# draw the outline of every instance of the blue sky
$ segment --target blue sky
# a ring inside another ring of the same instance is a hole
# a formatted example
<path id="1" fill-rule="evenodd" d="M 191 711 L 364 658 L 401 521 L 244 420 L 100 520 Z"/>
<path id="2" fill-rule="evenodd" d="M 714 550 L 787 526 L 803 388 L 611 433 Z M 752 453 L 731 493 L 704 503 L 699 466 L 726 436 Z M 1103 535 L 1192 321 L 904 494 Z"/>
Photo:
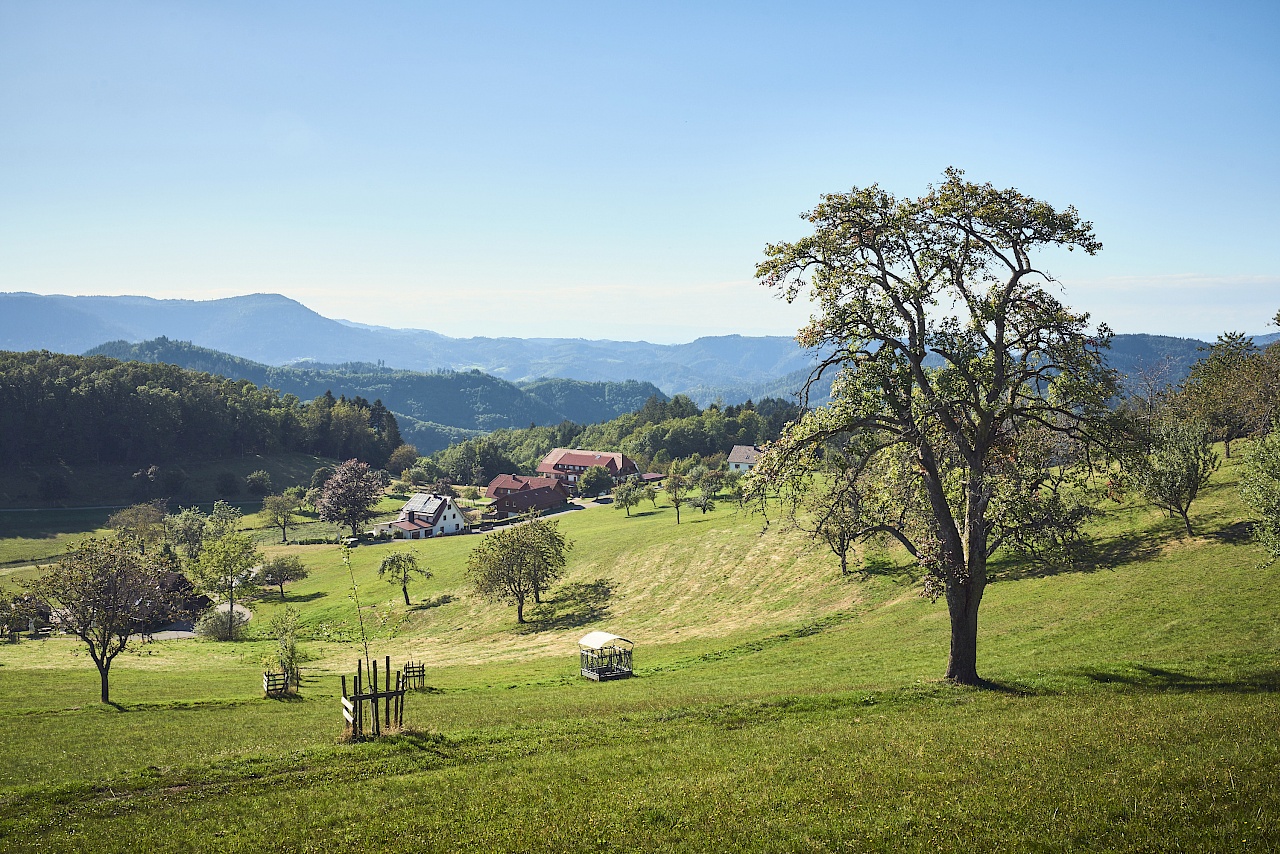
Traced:
<path id="1" fill-rule="evenodd" d="M 821 194 L 877 182 L 900 195 L 918 194 L 948 166 L 1082 212 L 1106 247 L 1099 256 L 1048 258 L 1069 303 L 1120 330 L 1210 337 L 1227 328 L 1261 334 L 1280 303 L 1280 4 L 612 3 L 0 3 L 0 291 L 205 298 L 256 292 L 282 292 L 331 317 L 461 335 L 568 336 L 683 341 L 705 334 L 792 334 L 809 310 L 779 303 L 751 279 L 764 244 L 805 234 L 800 216 Z"/>

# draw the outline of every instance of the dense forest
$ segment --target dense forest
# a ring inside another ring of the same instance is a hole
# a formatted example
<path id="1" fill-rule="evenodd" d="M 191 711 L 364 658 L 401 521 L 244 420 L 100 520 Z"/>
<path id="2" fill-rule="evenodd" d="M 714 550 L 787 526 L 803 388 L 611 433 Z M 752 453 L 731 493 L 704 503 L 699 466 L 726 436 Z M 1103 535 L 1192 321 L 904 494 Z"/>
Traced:
<path id="1" fill-rule="evenodd" d="M 18 353 L 0 351 L 0 461 L 9 466 L 46 462 L 151 464 L 182 459 L 203 459 L 294 450 L 341 459 L 358 458 L 380 467 L 402 442 L 397 420 L 378 399 L 371 403 L 361 397 L 335 397 L 327 391 L 309 403 L 268 388 L 171 365 L 121 361 L 103 356 L 84 357 L 37 351 Z"/>
<path id="2" fill-rule="evenodd" d="M 668 400 L 653 395 L 638 410 L 599 424 L 587 425 L 565 422 L 555 426 L 502 430 L 453 445 L 419 462 L 418 469 L 426 479 L 444 478 L 459 484 L 484 485 L 499 473 L 532 473 L 544 456 L 554 447 L 581 447 L 601 451 L 620 451 L 635 459 L 641 470 L 664 470 L 674 460 L 697 456 L 715 465 L 736 445 L 758 445 L 776 439 L 785 425 L 801 414 L 797 404 L 773 398 L 726 407 L 713 404 L 702 410 L 688 397 L 680 394 Z"/>
<path id="3" fill-rule="evenodd" d="M 163 337 L 136 343 L 116 340 L 92 349 L 86 355 L 168 364 L 250 382 L 309 400 L 331 389 L 353 396 L 379 400 L 399 417 L 403 438 L 425 452 L 441 449 L 452 443 L 493 429 L 553 424 L 566 420 L 590 424 L 639 409 L 652 394 L 666 398 L 653 384 L 645 382 L 588 382 L 565 379 L 542 379 L 518 385 L 476 370 L 419 372 L 393 369 L 377 363 L 358 362 L 282 367 L 266 365 L 214 350 Z"/>

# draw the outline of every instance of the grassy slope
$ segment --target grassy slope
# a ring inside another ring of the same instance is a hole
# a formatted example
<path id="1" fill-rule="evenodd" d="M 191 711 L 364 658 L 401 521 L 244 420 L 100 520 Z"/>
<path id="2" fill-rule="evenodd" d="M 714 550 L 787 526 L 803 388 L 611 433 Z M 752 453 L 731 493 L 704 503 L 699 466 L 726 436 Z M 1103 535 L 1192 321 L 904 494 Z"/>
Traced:
<path id="1" fill-rule="evenodd" d="M 948 632 L 944 608 L 919 599 L 905 572 L 843 582 L 825 557 L 798 539 L 722 510 L 675 527 L 669 507 L 632 519 L 604 506 L 559 517 L 577 543 L 564 588 L 540 625 L 519 631 L 511 609 L 480 603 L 467 594 L 461 572 L 474 536 L 414 544 L 436 577 L 410 587 L 416 607 L 405 612 L 397 590 L 376 580 L 376 564 L 388 546 L 355 549 L 353 566 L 376 655 L 425 658 L 436 692 L 409 698 L 409 719 L 419 732 L 374 745 L 337 745 L 336 673 L 352 669 L 357 652 L 346 570 L 332 546 L 300 549 L 315 573 L 288 594 L 304 614 L 313 656 L 302 701 L 257 700 L 256 679 L 266 642 L 219 645 L 172 641 L 125 654 L 113 672 L 113 692 L 125 713 L 97 706 L 92 665 L 64 639 L 0 649 L 0 836 L 33 847 L 97 850 L 257 849 L 268 832 L 290 849 L 328 849 L 343 839 L 371 849 L 396 840 L 432 850 L 707 850 L 931 849 L 978 842 L 995 849 L 1258 850 L 1279 845 L 1280 788 L 1277 783 L 1280 666 L 1274 569 L 1261 570 L 1258 550 L 1240 540 L 1232 468 L 1226 467 L 1196 510 L 1202 537 L 1180 537 L 1176 525 L 1141 506 L 1116 507 L 1099 530 L 1102 560 L 1092 571 L 1033 577 L 1008 564 L 984 603 L 979 667 L 1004 690 L 975 692 L 939 685 Z M 606 628 L 637 640 L 638 679 L 598 686 L 577 678 L 572 640 L 590 628 Z M 259 622 L 279 605 L 263 601 Z"/>

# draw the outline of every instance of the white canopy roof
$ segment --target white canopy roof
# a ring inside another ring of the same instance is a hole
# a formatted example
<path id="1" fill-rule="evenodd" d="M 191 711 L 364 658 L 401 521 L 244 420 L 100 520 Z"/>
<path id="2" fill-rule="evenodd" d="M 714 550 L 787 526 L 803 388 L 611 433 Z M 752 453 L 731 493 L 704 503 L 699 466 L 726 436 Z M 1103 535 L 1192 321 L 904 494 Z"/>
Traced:
<path id="1" fill-rule="evenodd" d="M 616 645 L 615 642 L 620 641 L 633 646 L 633 642 L 625 638 L 601 631 L 594 631 L 581 638 L 579 642 L 580 647 L 587 649 L 599 649 L 609 646 Z"/>

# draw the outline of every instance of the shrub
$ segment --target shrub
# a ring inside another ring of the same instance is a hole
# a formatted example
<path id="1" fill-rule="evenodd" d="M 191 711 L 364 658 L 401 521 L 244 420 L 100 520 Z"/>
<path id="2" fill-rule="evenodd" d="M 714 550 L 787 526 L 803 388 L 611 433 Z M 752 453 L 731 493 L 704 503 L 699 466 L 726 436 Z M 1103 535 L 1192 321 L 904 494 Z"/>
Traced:
<path id="1" fill-rule="evenodd" d="M 245 477 L 245 485 L 248 492 L 253 495 L 264 496 L 272 493 L 273 489 L 270 474 L 263 470 L 257 470 Z"/>
<path id="2" fill-rule="evenodd" d="M 249 618 L 241 612 L 235 611 L 226 612 L 220 611 L 216 608 L 210 608 L 202 614 L 196 622 L 194 629 L 197 636 L 207 640 L 224 641 L 233 640 L 241 634 L 241 629 L 249 622 Z"/>

